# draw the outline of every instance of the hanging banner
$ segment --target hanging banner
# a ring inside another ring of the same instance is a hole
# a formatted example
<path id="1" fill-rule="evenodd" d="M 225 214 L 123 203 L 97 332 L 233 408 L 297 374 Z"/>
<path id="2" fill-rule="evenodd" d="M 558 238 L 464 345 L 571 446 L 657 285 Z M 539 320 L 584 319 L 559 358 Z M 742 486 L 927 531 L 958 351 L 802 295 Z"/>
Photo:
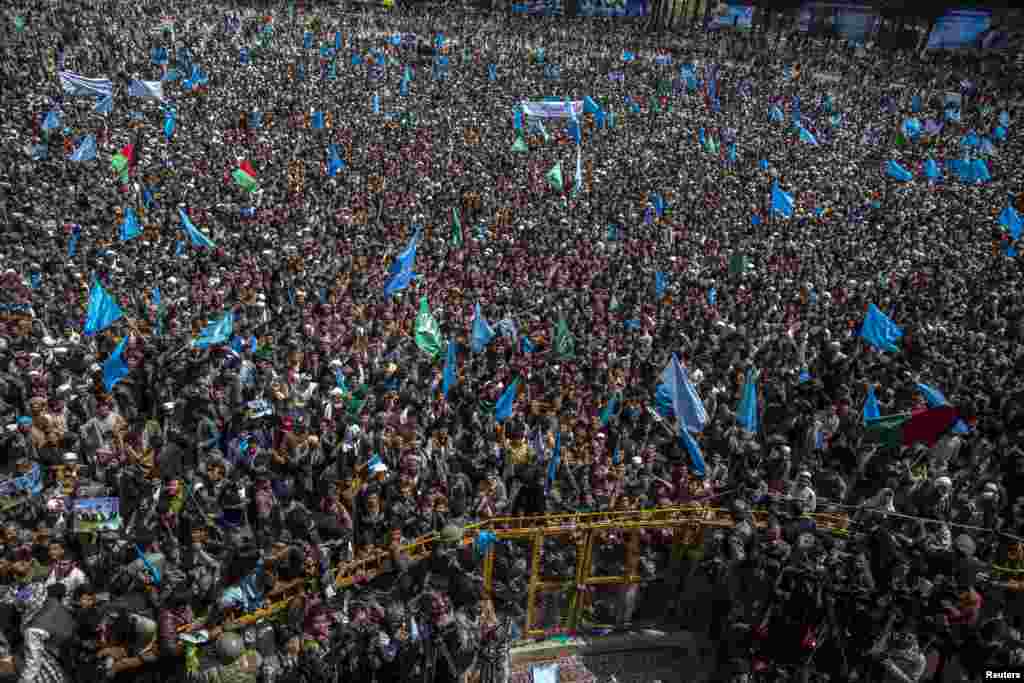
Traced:
<path id="1" fill-rule="evenodd" d="M 521 103 L 522 110 L 525 115 L 540 118 L 570 118 L 574 116 L 580 116 L 583 111 L 583 101 L 563 102 L 527 102 L 525 101 Z"/>

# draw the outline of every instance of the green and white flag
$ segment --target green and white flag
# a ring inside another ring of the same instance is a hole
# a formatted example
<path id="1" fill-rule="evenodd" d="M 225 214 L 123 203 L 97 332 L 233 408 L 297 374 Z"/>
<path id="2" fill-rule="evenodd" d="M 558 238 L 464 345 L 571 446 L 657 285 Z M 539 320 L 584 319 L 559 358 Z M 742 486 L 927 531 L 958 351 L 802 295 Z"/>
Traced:
<path id="1" fill-rule="evenodd" d="M 420 310 L 416 318 L 415 331 L 415 344 L 432 358 L 437 358 L 441 353 L 444 346 L 439 327 L 431 313 L 427 297 L 423 296 L 420 302 Z"/>

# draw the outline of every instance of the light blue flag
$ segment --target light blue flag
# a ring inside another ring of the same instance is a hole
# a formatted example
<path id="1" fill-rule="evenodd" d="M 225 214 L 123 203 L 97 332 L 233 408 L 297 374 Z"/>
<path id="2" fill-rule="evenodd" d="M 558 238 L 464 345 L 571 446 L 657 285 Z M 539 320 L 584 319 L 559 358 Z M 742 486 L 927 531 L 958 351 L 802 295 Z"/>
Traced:
<path id="1" fill-rule="evenodd" d="M 699 445 L 689 431 L 684 428 L 680 428 L 680 443 L 686 450 L 690 457 L 690 469 L 697 477 L 703 477 L 705 472 L 705 462 L 701 451 Z"/>
<path id="2" fill-rule="evenodd" d="M 80 235 L 81 227 L 74 223 L 68 245 L 68 258 L 72 258 L 76 255 L 77 245 Z"/>
<path id="3" fill-rule="evenodd" d="M 665 274 L 661 271 L 657 271 L 655 274 L 655 297 L 657 301 L 660 301 L 664 296 L 667 286 L 667 279 Z"/>
<path id="4" fill-rule="evenodd" d="M 374 114 L 381 114 L 381 105 L 380 98 L 379 94 L 374 94 L 372 101 L 372 109 Z"/>
<path id="5" fill-rule="evenodd" d="M 518 131 L 522 130 L 523 124 L 523 116 L 522 112 L 519 108 L 515 108 L 513 114 L 513 120 L 514 130 Z"/>
<path id="6" fill-rule="evenodd" d="M 497 72 L 495 64 L 488 64 L 488 77 L 491 82 L 496 81 L 497 77 Z"/>
<path id="7" fill-rule="evenodd" d="M 717 290 L 715 287 L 711 287 L 708 292 L 707 297 L 708 304 L 711 306 L 715 306 L 717 299 Z"/>
<path id="8" fill-rule="evenodd" d="M 804 142 L 813 146 L 817 146 L 818 142 L 814 135 L 801 125 L 798 125 L 799 135 L 800 140 Z"/>
<path id="9" fill-rule="evenodd" d="M 164 128 L 165 137 L 168 141 L 172 139 L 176 129 L 176 113 L 173 108 L 169 108 L 165 111 Z"/>
<path id="10" fill-rule="evenodd" d="M 759 163 L 761 170 L 767 172 L 769 169 L 769 162 L 765 159 L 761 159 Z"/>
<path id="11" fill-rule="evenodd" d="M 607 426 L 611 417 L 617 413 L 618 403 L 617 396 L 613 395 L 600 413 L 600 421 L 603 426 Z"/>
<path id="12" fill-rule="evenodd" d="M 547 473 L 545 487 L 545 494 L 549 493 L 555 481 L 560 464 L 561 436 L 561 429 L 556 426 L 555 442 L 551 457 L 548 462 Z"/>
<path id="13" fill-rule="evenodd" d="M 924 167 L 924 171 L 927 178 L 931 181 L 937 181 L 941 179 L 942 175 L 941 170 L 938 165 L 933 159 L 930 158 L 926 160 Z"/>
<path id="14" fill-rule="evenodd" d="M 811 378 L 811 375 L 808 369 L 806 368 L 802 368 L 798 376 L 798 383 L 801 384 L 808 382 Z"/>
<path id="15" fill-rule="evenodd" d="M 313 46 L 313 32 L 305 31 L 303 37 L 303 45 L 304 49 L 311 49 Z"/>
<path id="16" fill-rule="evenodd" d="M 61 112 L 56 109 L 51 109 L 46 115 L 42 123 L 42 130 L 48 131 L 60 128 L 61 124 Z"/>
<path id="17" fill-rule="evenodd" d="M 123 354 L 130 336 L 126 335 L 120 342 L 113 353 L 105 362 L 103 366 L 103 380 L 106 391 L 110 392 L 117 383 L 130 373 L 129 368 L 123 359 Z"/>
<path id="18" fill-rule="evenodd" d="M 980 153 L 987 156 L 993 156 L 998 154 L 997 150 L 991 140 L 987 137 L 983 137 L 979 149 Z"/>
<path id="19" fill-rule="evenodd" d="M 446 360 L 443 370 L 442 383 L 442 392 L 445 399 L 447 400 L 451 387 L 455 384 L 457 375 L 457 360 L 456 345 L 453 340 L 449 340 L 447 349 Z"/>
<path id="20" fill-rule="evenodd" d="M 1005 128 L 1009 128 L 1011 123 L 1009 115 L 1007 111 L 1002 111 L 999 116 L 999 124 Z"/>
<path id="21" fill-rule="evenodd" d="M 98 99 L 96 104 L 94 107 L 94 113 L 107 114 L 112 112 L 113 102 L 113 95 L 111 94 Z"/>
<path id="22" fill-rule="evenodd" d="M 409 81 L 404 78 L 400 82 L 400 93 L 399 91 L 400 96 L 408 96 L 409 88 Z"/>
<path id="23" fill-rule="evenodd" d="M 262 128 L 262 113 L 259 111 L 251 111 L 248 115 L 248 126 L 253 129 L 258 129 Z"/>
<path id="24" fill-rule="evenodd" d="M 623 50 L 622 55 L 622 62 L 630 62 L 635 60 L 635 54 L 631 51 Z"/>
<path id="25" fill-rule="evenodd" d="M 736 163 L 737 159 L 737 148 L 736 143 L 731 143 L 728 149 L 728 160 L 732 163 Z"/>
<path id="26" fill-rule="evenodd" d="M 69 157 L 70 161 L 81 162 L 95 160 L 97 151 L 96 146 L 95 136 L 89 133 L 82 141 Z"/>
<path id="27" fill-rule="evenodd" d="M 751 433 L 757 433 L 759 429 L 759 414 L 756 375 L 752 368 L 747 370 L 746 376 L 742 390 L 741 401 L 737 408 L 736 415 L 737 424 Z"/>
<path id="28" fill-rule="evenodd" d="M 582 167 L 581 148 L 578 144 L 577 149 L 577 155 L 574 185 L 572 192 L 574 196 L 579 194 L 583 189 L 583 176 Z"/>
<path id="29" fill-rule="evenodd" d="M 672 358 L 661 375 L 661 385 L 657 388 L 665 387 L 666 391 L 661 393 L 670 401 L 672 413 L 686 431 L 699 433 L 703 431 L 709 420 L 704 404 L 696 389 L 689 380 L 687 369 L 681 365 L 677 355 L 673 354 Z"/>
<path id="30" fill-rule="evenodd" d="M 159 99 L 163 99 L 162 85 L 162 81 L 153 81 L 133 80 L 129 82 L 128 96 L 133 97 Z"/>
<path id="31" fill-rule="evenodd" d="M 175 256 L 178 257 L 185 255 L 185 242 L 182 240 L 177 240 L 176 245 Z"/>
<path id="32" fill-rule="evenodd" d="M 514 402 L 517 394 L 518 382 L 517 378 L 503 393 L 496 404 L 495 413 L 496 421 L 500 423 L 510 418 L 512 414 Z"/>
<path id="33" fill-rule="evenodd" d="M 325 119 L 324 112 L 317 111 L 312 114 L 311 127 L 315 130 L 320 130 L 324 129 L 325 125 Z"/>
<path id="34" fill-rule="evenodd" d="M 883 351 L 896 352 L 900 351 L 897 343 L 904 333 L 900 327 L 873 304 L 870 304 L 859 334 L 869 345 Z"/>
<path id="35" fill-rule="evenodd" d="M 583 109 L 584 113 L 588 113 L 595 114 L 600 111 L 601 111 L 601 107 L 588 95 L 583 97 Z"/>
<path id="36" fill-rule="evenodd" d="M 109 295 L 98 280 L 94 280 L 90 293 L 85 324 L 83 332 L 86 336 L 93 336 L 106 329 L 123 316 L 123 312 L 114 298 Z"/>
<path id="37" fill-rule="evenodd" d="M 478 302 L 475 306 L 475 313 L 473 322 L 470 347 L 473 353 L 478 353 L 482 352 L 495 336 L 495 332 L 490 324 L 483 316 Z"/>
<path id="38" fill-rule="evenodd" d="M 773 106 L 769 112 L 769 117 L 770 121 L 779 123 L 785 121 L 785 116 L 781 109 L 777 106 Z"/>
<path id="39" fill-rule="evenodd" d="M 863 407 L 862 416 L 865 426 L 870 421 L 880 419 L 881 415 L 879 406 L 873 385 L 869 385 L 867 389 L 867 396 Z"/>
<path id="40" fill-rule="evenodd" d="M 221 319 L 210 322 L 191 343 L 192 348 L 207 348 L 211 346 L 224 344 L 229 342 L 233 335 L 233 330 L 234 314 L 229 310 Z"/>
<path id="41" fill-rule="evenodd" d="M 706 136 L 704 127 L 700 127 L 698 131 L 698 139 L 699 145 L 703 148 L 706 143 Z"/>
<path id="42" fill-rule="evenodd" d="M 195 246 L 205 248 L 215 248 L 216 246 L 211 239 L 195 227 L 183 209 L 179 207 L 179 216 L 181 221 L 182 227 L 188 236 L 191 243 Z"/>
<path id="43" fill-rule="evenodd" d="M 173 68 L 168 68 L 162 79 L 162 80 L 166 82 L 174 82 L 180 78 L 180 74 L 177 69 Z"/>
<path id="44" fill-rule="evenodd" d="M 960 123 L 961 121 L 961 113 L 959 109 L 946 109 L 944 113 L 946 120 L 951 122 Z"/>
<path id="45" fill-rule="evenodd" d="M 124 219 L 120 228 L 120 241 L 126 242 L 140 235 L 142 231 L 137 219 L 135 212 L 131 207 L 126 207 L 124 211 Z"/>
<path id="46" fill-rule="evenodd" d="M 793 196 L 783 191 L 779 186 L 777 180 L 772 185 L 771 202 L 770 210 L 774 214 L 776 213 L 788 218 L 793 215 L 795 205 Z"/>
<path id="47" fill-rule="evenodd" d="M 908 182 L 913 180 L 913 175 L 906 169 L 894 160 L 890 160 L 887 164 L 886 170 L 888 176 L 899 182 Z"/>
<path id="48" fill-rule="evenodd" d="M 939 389 L 923 383 L 918 383 L 915 385 L 924 398 L 928 407 L 933 408 L 948 406 L 949 404 L 947 399 Z"/>
<path id="49" fill-rule="evenodd" d="M 1001 142 L 1006 140 L 1008 133 L 1007 129 L 1002 126 L 997 126 L 993 131 L 993 135 L 996 139 Z"/>
<path id="50" fill-rule="evenodd" d="M 520 338 L 521 343 L 520 345 L 522 353 L 532 353 L 535 351 L 535 347 L 529 337 L 524 335 L 524 336 Z"/>
<path id="51" fill-rule="evenodd" d="M 345 168 L 345 163 L 340 156 L 336 144 L 331 144 L 328 148 L 328 154 L 327 173 L 329 177 L 335 177 L 338 171 Z"/>

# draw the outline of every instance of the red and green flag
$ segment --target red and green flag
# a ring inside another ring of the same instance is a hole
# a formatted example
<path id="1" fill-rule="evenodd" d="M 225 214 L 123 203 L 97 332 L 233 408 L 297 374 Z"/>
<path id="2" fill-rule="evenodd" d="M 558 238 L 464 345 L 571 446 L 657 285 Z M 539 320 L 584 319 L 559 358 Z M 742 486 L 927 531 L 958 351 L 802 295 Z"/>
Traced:
<path id="1" fill-rule="evenodd" d="M 934 444 L 940 435 L 948 429 L 959 419 L 957 410 L 949 405 L 908 413 L 885 416 L 867 421 L 865 427 L 865 441 L 893 447 L 907 446 L 920 442 Z"/>
<path id="2" fill-rule="evenodd" d="M 257 189 L 258 185 L 255 171 L 252 166 L 248 161 L 242 161 L 237 169 L 232 172 L 232 176 L 241 188 L 249 192 L 253 192 Z"/>
<path id="3" fill-rule="evenodd" d="M 113 158 L 111 164 L 112 169 L 121 175 L 123 181 L 127 178 L 128 170 L 134 159 L 134 146 L 131 144 L 126 144 Z"/>

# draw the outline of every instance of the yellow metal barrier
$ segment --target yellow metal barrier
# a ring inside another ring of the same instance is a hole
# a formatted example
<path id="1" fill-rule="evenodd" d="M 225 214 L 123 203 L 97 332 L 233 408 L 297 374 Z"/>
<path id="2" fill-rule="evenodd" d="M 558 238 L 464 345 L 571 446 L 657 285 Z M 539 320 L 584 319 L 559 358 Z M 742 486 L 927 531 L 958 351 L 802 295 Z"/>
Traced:
<path id="1" fill-rule="evenodd" d="M 494 518 L 467 526 L 463 530 L 462 547 L 471 545 L 479 531 L 490 531 L 497 539 L 527 541 L 531 544 L 527 615 L 524 633 L 527 637 L 543 636 L 546 632 L 537 624 L 536 603 L 539 593 L 556 591 L 571 591 L 569 616 L 564 620 L 568 629 L 579 627 L 581 616 L 592 600 L 588 587 L 641 584 L 643 580 L 638 571 L 640 554 L 641 532 L 646 529 L 673 530 L 672 542 L 675 547 L 701 545 L 704 530 L 733 527 L 732 513 L 727 509 L 696 504 L 670 508 Z M 626 559 L 623 574 L 616 576 L 592 576 L 594 547 L 601 533 L 626 533 Z M 576 545 L 576 565 L 570 579 L 545 578 L 542 573 L 543 543 L 548 537 L 559 537 Z M 335 586 L 340 589 L 364 583 L 387 572 L 389 551 L 380 552 L 340 565 L 335 575 Z M 304 595 L 305 581 L 299 580 L 277 588 L 270 597 L 273 601 L 267 608 L 237 617 L 226 624 L 225 629 L 238 628 L 274 616 L 287 608 L 291 601 Z M 805 516 L 815 521 L 817 528 L 839 535 L 846 535 L 850 519 L 844 513 L 820 513 Z M 1024 567 L 992 566 L 993 575 L 1003 580 L 1006 588 L 1013 591 L 1024 591 Z M 401 551 L 413 561 L 428 558 L 439 535 L 430 534 L 401 547 Z M 494 572 L 494 549 L 493 544 L 483 558 L 482 570 L 485 594 L 493 594 Z M 752 511 L 754 526 L 763 527 L 767 523 L 768 512 Z M 181 629 L 187 631 L 202 629 L 203 624 L 197 623 Z"/>

